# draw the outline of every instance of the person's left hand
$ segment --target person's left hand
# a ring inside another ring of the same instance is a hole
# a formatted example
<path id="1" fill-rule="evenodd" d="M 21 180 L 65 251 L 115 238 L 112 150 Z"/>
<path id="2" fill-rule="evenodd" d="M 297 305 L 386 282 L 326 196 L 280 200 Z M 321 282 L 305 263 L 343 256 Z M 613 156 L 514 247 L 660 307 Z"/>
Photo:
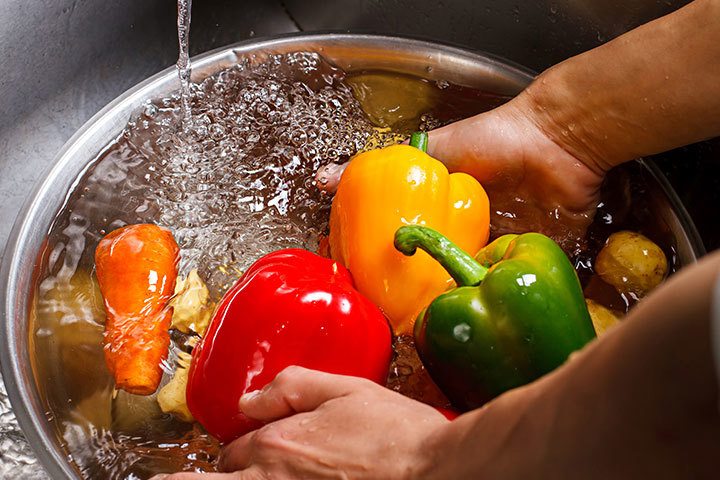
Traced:
<path id="1" fill-rule="evenodd" d="M 219 469 L 225 473 L 206 474 L 194 473 L 180 473 L 167 476 L 155 476 L 152 480 L 193 480 L 338 479 L 408 479 L 424 468 L 429 456 L 424 447 L 433 432 L 449 421 L 434 408 L 410 399 L 367 380 L 309 370 L 299 367 L 288 367 L 261 391 L 245 394 L 240 401 L 240 408 L 246 416 L 262 421 L 273 422 L 234 441 L 224 448 L 219 459 Z"/>

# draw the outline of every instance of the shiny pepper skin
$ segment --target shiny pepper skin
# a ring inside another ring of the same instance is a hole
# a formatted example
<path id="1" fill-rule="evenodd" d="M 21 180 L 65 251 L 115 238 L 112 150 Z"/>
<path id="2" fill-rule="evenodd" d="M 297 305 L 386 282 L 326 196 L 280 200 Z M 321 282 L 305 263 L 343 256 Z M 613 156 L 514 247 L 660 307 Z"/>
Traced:
<path id="1" fill-rule="evenodd" d="M 537 233 L 502 236 L 483 249 L 473 258 L 437 232 L 420 226 L 408 226 L 398 229 L 394 243 L 403 254 L 411 255 L 420 248 L 428 252 L 453 275 L 458 287 L 442 294 L 428 305 L 415 325 L 415 340 L 419 355 L 431 376 L 456 407 L 465 410 L 476 408 L 507 390 L 529 383 L 564 363 L 570 354 L 596 337 L 576 272 L 561 248 L 549 238 Z"/>
<path id="2" fill-rule="evenodd" d="M 487 242 L 489 228 L 489 201 L 484 189 L 472 176 L 462 173 L 450 173 L 442 163 L 426 154 L 422 149 L 409 145 L 396 145 L 382 149 L 368 151 L 354 158 L 342 175 L 332 204 L 329 239 L 331 256 L 349 269 L 359 290 L 384 311 L 397 335 L 411 333 L 415 319 L 422 308 L 449 287 L 451 279 L 444 269 L 423 251 L 411 258 L 405 257 L 393 248 L 394 231 L 406 224 L 426 225 L 442 233 L 468 252 L 476 252 Z"/>
<path id="3" fill-rule="evenodd" d="M 385 383 L 392 354 L 390 328 L 381 311 L 355 289 L 349 272 L 337 262 L 300 249 L 285 249 L 268 254 L 255 262 L 221 300 L 214 314 L 207 332 L 198 346 L 194 349 L 186 397 L 190 412 L 213 436 L 226 443 L 261 426 L 260 422 L 248 418 L 239 411 L 238 402 L 243 393 L 261 389 L 286 367 L 296 365 L 332 373 L 363 377 L 380 384 Z"/>

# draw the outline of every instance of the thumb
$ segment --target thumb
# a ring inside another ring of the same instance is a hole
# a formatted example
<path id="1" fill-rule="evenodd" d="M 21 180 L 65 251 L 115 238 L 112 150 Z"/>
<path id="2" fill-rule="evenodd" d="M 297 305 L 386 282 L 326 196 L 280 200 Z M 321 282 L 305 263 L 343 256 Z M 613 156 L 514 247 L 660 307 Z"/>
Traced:
<path id="1" fill-rule="evenodd" d="M 247 416 L 253 419 L 268 422 L 289 416 L 296 413 L 312 411 L 327 401 L 347 395 L 353 391 L 364 387 L 371 381 L 359 378 L 326 373 L 291 365 L 279 373 L 276 378 L 261 390 L 247 393 L 240 398 L 239 405 L 241 411 Z"/>
<path id="2" fill-rule="evenodd" d="M 464 172 L 474 177 L 483 184 L 505 178 L 521 178 L 524 154 L 523 145 L 527 143 L 526 138 L 532 138 L 528 127 L 529 121 L 507 107 L 503 106 L 498 108 L 445 126 L 430 132 L 427 153 L 445 164 L 450 172 Z"/>
<path id="3" fill-rule="evenodd" d="M 429 137 L 427 151 L 429 155 L 446 163 L 454 163 L 460 158 L 473 153 L 472 149 L 479 137 L 483 136 L 483 130 L 478 126 L 480 116 L 476 116 L 461 120 L 434 130 L 427 133 Z"/>

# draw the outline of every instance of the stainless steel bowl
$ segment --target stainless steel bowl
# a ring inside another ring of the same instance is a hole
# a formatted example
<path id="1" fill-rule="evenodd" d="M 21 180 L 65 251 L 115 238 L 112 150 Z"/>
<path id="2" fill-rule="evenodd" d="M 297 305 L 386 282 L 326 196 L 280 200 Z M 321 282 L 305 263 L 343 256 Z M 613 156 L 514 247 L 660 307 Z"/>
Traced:
<path id="1" fill-rule="evenodd" d="M 117 136 L 132 114 L 147 100 L 167 96 L 179 87 L 176 72 L 172 68 L 161 72 L 131 89 L 105 107 L 83 126 L 62 148 L 44 179 L 29 196 L 16 222 L 6 249 L 2 265 L 2 291 L 0 335 L 0 360 L 7 389 L 20 425 L 40 460 L 52 478 L 80 478 L 58 440 L 38 391 L 29 348 L 29 314 L 32 284 L 38 272 L 38 256 L 51 224 L 74 182 L 104 146 Z M 315 51 L 347 71 L 378 69 L 394 71 L 486 90 L 501 94 L 516 95 L 533 79 L 533 72 L 485 54 L 468 51 L 445 45 L 410 39 L 382 36 L 339 34 L 281 36 L 266 40 L 243 42 L 193 58 L 193 81 L 198 81 L 237 62 L 239 57 L 266 52 Z M 687 213 L 667 182 L 652 164 L 646 164 L 647 171 L 656 179 L 656 188 L 649 192 L 658 206 L 659 215 L 674 236 L 679 265 L 691 263 L 703 253 L 702 243 Z"/>

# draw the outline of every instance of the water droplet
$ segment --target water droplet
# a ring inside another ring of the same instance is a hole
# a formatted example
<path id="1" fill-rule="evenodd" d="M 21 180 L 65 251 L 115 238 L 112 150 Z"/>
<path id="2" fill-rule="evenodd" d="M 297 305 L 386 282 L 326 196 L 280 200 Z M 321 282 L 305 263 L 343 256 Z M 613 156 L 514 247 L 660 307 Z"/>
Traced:
<path id="1" fill-rule="evenodd" d="M 457 341 L 461 343 L 465 343 L 469 341 L 472 333 L 472 329 L 470 325 L 466 323 L 460 323 L 453 328 L 453 336 Z"/>

